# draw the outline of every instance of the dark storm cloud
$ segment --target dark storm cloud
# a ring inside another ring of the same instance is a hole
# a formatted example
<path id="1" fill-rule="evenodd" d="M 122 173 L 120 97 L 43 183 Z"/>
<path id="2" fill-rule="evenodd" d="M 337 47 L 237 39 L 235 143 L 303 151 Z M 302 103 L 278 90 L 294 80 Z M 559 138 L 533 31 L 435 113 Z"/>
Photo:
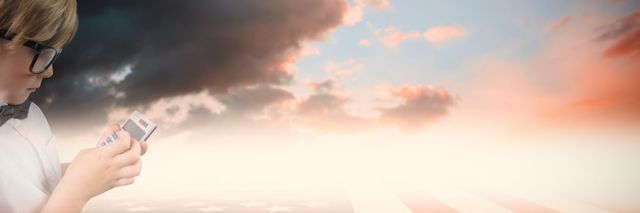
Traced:
<path id="1" fill-rule="evenodd" d="M 55 65 L 55 76 L 43 83 L 43 88 L 34 97 L 41 107 L 53 117 L 85 112 L 97 117 L 105 113 L 96 113 L 110 105 L 127 106 L 140 106 L 163 97 L 170 97 L 208 89 L 214 94 L 223 95 L 234 87 L 253 85 L 275 85 L 288 83 L 293 77 L 280 66 L 298 49 L 303 41 L 321 39 L 325 33 L 339 25 L 348 7 L 344 0 L 187 0 L 183 1 L 153 0 L 92 0 L 79 2 L 80 25 L 76 37 L 64 51 L 62 57 Z M 133 65 L 131 74 L 121 81 L 110 81 L 111 75 L 127 65 Z M 96 85 L 96 79 L 106 83 Z"/>
<path id="2" fill-rule="evenodd" d="M 254 112 L 259 111 L 270 105 L 276 104 L 285 101 L 295 99 L 294 95 L 287 91 L 282 89 L 266 86 L 259 86 L 257 87 L 243 88 L 231 90 L 227 95 L 221 96 L 218 98 L 229 110 L 242 113 L 247 112 Z"/>

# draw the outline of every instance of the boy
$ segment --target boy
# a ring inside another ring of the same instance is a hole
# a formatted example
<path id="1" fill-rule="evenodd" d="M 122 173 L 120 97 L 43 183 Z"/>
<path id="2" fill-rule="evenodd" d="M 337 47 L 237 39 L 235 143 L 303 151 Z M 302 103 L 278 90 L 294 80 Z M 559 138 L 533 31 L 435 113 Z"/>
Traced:
<path id="1" fill-rule="evenodd" d="M 130 139 L 128 134 L 116 125 L 104 133 L 100 141 L 113 132 L 118 132 L 119 139 L 111 145 L 82 150 L 71 163 L 61 165 L 59 161 L 54 138 L 45 117 L 39 108 L 28 99 L 29 95 L 37 90 L 45 78 L 50 78 L 53 74 L 53 64 L 61 52 L 61 48 L 70 42 L 77 28 L 76 0 L 0 0 L 0 212 L 80 212 L 85 204 L 92 198 L 115 187 L 132 184 L 141 171 L 140 155 L 146 151 L 146 144 Z"/>

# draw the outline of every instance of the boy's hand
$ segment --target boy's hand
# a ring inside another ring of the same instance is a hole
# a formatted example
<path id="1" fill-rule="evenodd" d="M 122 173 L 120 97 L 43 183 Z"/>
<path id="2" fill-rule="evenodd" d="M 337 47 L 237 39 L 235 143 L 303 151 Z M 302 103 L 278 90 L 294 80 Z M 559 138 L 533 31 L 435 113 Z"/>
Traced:
<path id="1" fill-rule="evenodd" d="M 96 145 L 98 147 L 101 145 L 99 144 L 115 132 L 119 132 L 121 129 L 120 125 L 114 124 L 110 126 L 110 127 L 107 131 L 102 134 Z M 148 147 L 146 141 L 141 141 L 139 142 L 141 149 L 141 156 L 145 154 L 147 150 Z"/>
<path id="2" fill-rule="evenodd" d="M 60 209 L 69 209 L 83 206 L 88 200 L 113 188 L 132 184 L 141 171 L 141 160 L 140 156 L 142 152 L 141 143 L 135 140 L 132 140 L 126 131 L 118 131 L 118 139 L 111 144 L 106 146 L 86 149 L 79 152 L 72 162 L 68 166 L 67 170 L 56 188 L 52 194 L 49 201 L 45 209 L 55 212 Z M 115 124 L 108 132 L 102 135 L 112 134 L 116 130 L 120 130 Z M 101 137 L 102 140 L 107 137 Z"/>

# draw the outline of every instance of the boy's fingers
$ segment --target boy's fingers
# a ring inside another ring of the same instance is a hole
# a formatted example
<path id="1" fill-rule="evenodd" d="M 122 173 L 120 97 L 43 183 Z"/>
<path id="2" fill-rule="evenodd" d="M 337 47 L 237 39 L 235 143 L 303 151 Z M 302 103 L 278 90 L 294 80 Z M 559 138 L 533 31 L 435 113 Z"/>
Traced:
<path id="1" fill-rule="evenodd" d="M 118 132 L 121 130 L 120 126 L 116 124 L 112 124 L 103 133 L 99 138 L 97 145 L 99 147 L 104 140 L 106 140 L 106 138 L 110 137 L 113 133 Z"/>
<path id="2" fill-rule="evenodd" d="M 134 178 L 125 178 L 117 180 L 115 184 L 113 185 L 116 187 L 117 187 L 133 184 L 135 182 Z"/>
<path id="3" fill-rule="evenodd" d="M 131 142 L 131 149 L 129 151 L 129 155 L 131 155 L 139 158 L 141 155 L 141 143 L 137 141 L 132 139 Z"/>
<path id="4" fill-rule="evenodd" d="M 131 144 L 132 144 L 129 150 L 115 157 L 116 164 L 120 166 L 126 166 L 131 165 L 135 163 L 140 160 L 140 149 L 139 142 L 135 141 L 136 140 L 131 140 Z"/>
<path id="5" fill-rule="evenodd" d="M 119 126 L 115 125 L 117 124 L 112 124 L 104 131 L 100 137 L 101 141 L 102 140 L 106 138 L 112 134 L 112 133 L 120 131 L 119 130 Z"/>
<path id="6" fill-rule="evenodd" d="M 121 178 L 132 178 L 140 175 L 141 171 L 142 162 L 139 160 L 134 164 L 123 168 L 119 171 L 119 173 L 118 177 Z"/>
<path id="7" fill-rule="evenodd" d="M 139 161 L 140 159 L 139 155 L 132 155 L 130 152 L 132 151 L 128 151 L 126 152 L 121 154 L 115 157 L 114 161 L 115 163 L 118 167 L 124 167 L 132 165 Z"/>
<path id="8" fill-rule="evenodd" d="M 110 127 L 110 128 L 113 132 L 117 132 L 121 130 L 121 127 L 120 126 L 116 124 L 112 124 Z"/>
<path id="9" fill-rule="evenodd" d="M 107 145 L 105 149 L 106 149 L 108 153 L 112 156 L 116 156 L 122 153 L 127 151 L 130 147 L 131 146 L 129 134 L 125 131 L 121 131 L 117 133 L 118 138 L 116 141 L 109 145 Z"/>
<path id="10" fill-rule="evenodd" d="M 144 141 L 140 141 L 141 153 L 140 152 L 141 157 L 143 155 L 147 152 L 148 147 L 146 142 Z"/>

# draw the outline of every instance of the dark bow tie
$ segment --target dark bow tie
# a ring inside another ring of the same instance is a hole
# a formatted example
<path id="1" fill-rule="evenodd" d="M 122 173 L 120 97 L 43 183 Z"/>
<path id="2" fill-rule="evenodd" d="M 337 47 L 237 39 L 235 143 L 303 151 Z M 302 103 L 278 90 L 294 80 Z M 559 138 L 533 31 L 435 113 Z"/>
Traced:
<path id="1" fill-rule="evenodd" d="M 18 105 L 10 105 L 0 106 L 0 126 L 4 125 L 7 121 L 13 118 L 19 119 L 23 119 L 27 118 L 31 102 L 31 100 L 28 100 L 23 103 Z"/>

